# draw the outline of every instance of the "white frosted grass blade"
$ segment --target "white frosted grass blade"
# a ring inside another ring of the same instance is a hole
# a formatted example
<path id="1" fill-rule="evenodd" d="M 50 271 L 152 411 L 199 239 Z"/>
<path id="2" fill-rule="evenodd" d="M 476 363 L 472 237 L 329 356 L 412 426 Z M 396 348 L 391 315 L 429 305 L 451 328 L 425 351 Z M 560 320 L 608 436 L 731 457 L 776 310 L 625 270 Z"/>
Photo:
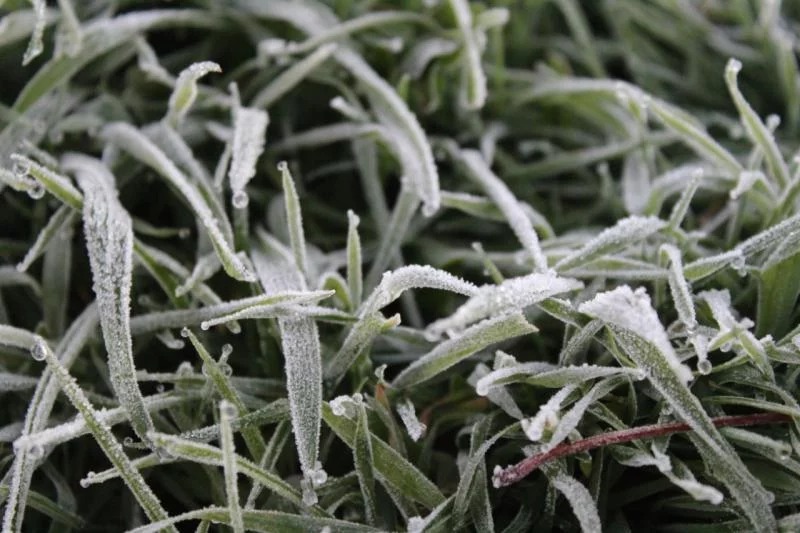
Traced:
<path id="1" fill-rule="evenodd" d="M 438 58 L 452 54 L 458 49 L 458 44 L 450 39 L 439 37 L 432 37 L 428 38 L 420 39 L 408 53 L 403 63 L 403 70 L 409 73 L 412 79 L 419 80 L 423 75 L 430 64 Z"/>
<path id="2" fill-rule="evenodd" d="M 287 220 L 291 247 L 297 268 L 305 278 L 308 274 L 308 261 L 307 257 L 305 237 L 302 224 L 302 213 L 300 203 L 291 173 L 290 173 L 287 162 L 283 161 L 277 166 L 281 174 Z"/>
<path id="3" fill-rule="evenodd" d="M 462 82 L 461 102 L 467 109 L 474 110 L 481 109 L 485 104 L 488 92 L 486 76 L 482 67 L 481 50 L 473 23 L 473 19 L 470 5 L 467 0 L 449 0 L 449 4 L 453 12 L 461 38 L 461 44 L 464 64 L 463 69 L 466 80 Z"/>
<path id="4" fill-rule="evenodd" d="M 24 446 L 15 456 L 11 471 L 11 481 L 3 521 L 3 530 L 19 531 L 24 515 L 28 492 L 36 464 L 39 459 L 29 454 Z M 47 424 L 59 390 L 59 385 L 49 369 L 45 369 L 37 384 L 29 405 L 22 428 L 22 437 L 43 429 Z M 59 359 L 65 367 L 70 367 L 97 326 L 98 319 L 95 305 L 90 305 L 70 326 L 58 346 Z M 36 337 L 31 337 L 26 346 L 19 346 L 29 349 Z M 0 326 L 0 343 L 4 343 L 3 326 Z M 45 445 L 39 445 L 41 450 Z"/>
<path id="5" fill-rule="evenodd" d="M 357 323 L 353 325 L 335 356 L 326 364 L 324 371 L 324 377 L 329 380 L 335 380 L 345 374 L 347 370 L 355 361 L 360 353 L 368 347 L 381 332 L 387 321 L 383 314 L 377 312 L 361 315 Z"/>
<path id="6" fill-rule="evenodd" d="M 24 66 L 28 64 L 41 54 L 44 50 L 43 37 L 46 24 L 46 12 L 47 8 L 45 0 L 30 0 L 35 16 L 35 21 L 28 46 L 24 54 L 22 64 Z"/>
<path id="7" fill-rule="evenodd" d="M 588 408 L 594 403 L 611 392 L 614 389 L 626 382 L 626 378 L 622 377 L 610 377 L 602 380 L 596 384 L 586 393 L 565 413 L 558 419 L 556 424 L 552 431 L 552 435 L 544 446 L 542 451 L 548 451 L 553 449 L 558 445 L 565 441 L 569 436 L 578 426 Z"/>
<path id="8" fill-rule="evenodd" d="M 174 126 L 178 126 L 183 120 L 188 111 L 196 99 L 198 92 L 197 83 L 199 79 L 208 74 L 214 72 L 218 73 L 223 71 L 217 63 L 211 61 L 195 62 L 182 71 L 179 75 L 169 99 L 167 116 L 165 118 L 167 122 Z"/>
<path id="9" fill-rule="evenodd" d="M 672 469 L 662 472 L 671 482 L 682 489 L 698 501 L 706 501 L 714 505 L 719 505 L 724 500 L 724 495 L 715 487 L 698 482 L 691 470 L 681 461 L 673 458 L 671 462 Z"/>
<path id="10" fill-rule="evenodd" d="M 336 313 L 336 310 L 311 305 L 283 304 L 269 304 L 252 306 L 245 309 L 221 316 L 204 320 L 200 324 L 201 329 L 207 330 L 214 326 L 240 320 L 251 319 L 305 317 L 316 317 L 321 315 L 341 316 Z M 349 318 L 349 315 L 344 314 L 343 318 Z"/>
<path id="11" fill-rule="evenodd" d="M 684 385 L 693 379 L 691 370 L 681 362 L 669 341 L 666 332 L 650 302 L 650 298 L 643 287 L 633 291 L 629 286 L 625 285 L 613 290 L 599 294 L 594 299 L 580 305 L 578 309 L 580 312 L 601 320 L 607 324 L 634 334 L 654 346 L 663 360 L 659 362 L 665 364 Z M 642 363 L 644 359 L 638 358 L 634 360 L 642 371 L 646 371 L 649 377 L 653 369 L 653 362 Z"/>
<path id="12" fill-rule="evenodd" d="M 531 274 L 506 280 L 499 285 L 483 285 L 461 306 L 450 316 L 436 321 L 428 326 L 424 334 L 433 340 L 446 333 L 458 332 L 476 321 L 499 314 L 519 311 L 553 296 L 583 288 L 583 284 L 577 280 L 560 277 L 552 272 Z"/>
<path id="13" fill-rule="evenodd" d="M 630 216 L 619 221 L 613 226 L 606 229 L 579 249 L 563 258 L 556 263 L 555 268 L 560 271 L 565 271 L 585 264 L 601 256 L 609 254 L 642 241 L 665 227 L 667 223 L 655 217 Z"/>
<path id="14" fill-rule="evenodd" d="M 24 435 L 19 438 L 16 445 L 22 448 L 27 448 L 39 446 L 46 447 L 53 447 L 90 433 L 91 429 L 80 415 L 79 416 L 72 420 L 46 429 L 42 429 L 28 435 Z M 170 392 L 145 397 L 145 405 L 149 412 L 156 412 L 169 409 L 186 404 L 201 397 L 198 392 L 190 392 L 179 396 Z M 97 417 L 103 424 L 111 426 L 129 422 L 129 418 L 126 411 L 120 407 L 98 411 L 95 413 Z"/>
<path id="15" fill-rule="evenodd" d="M 321 348 L 317 326 L 313 319 L 295 316 L 278 319 L 282 349 L 284 357 L 288 396 L 295 442 L 308 493 L 326 476 L 318 461 L 322 402 L 322 371 Z M 252 259 L 258 276 L 265 290 L 270 291 L 292 289 L 305 289 L 306 283 L 295 261 L 285 248 L 262 231 L 252 253 Z"/>
<path id="16" fill-rule="evenodd" d="M 738 244 L 735 249 L 745 256 L 749 256 L 764 250 L 776 243 L 787 238 L 794 232 L 800 230 L 800 214 L 798 214 L 786 219 L 779 223 L 768 228 Z"/>
<path id="17" fill-rule="evenodd" d="M 247 206 L 249 201 L 246 191 L 247 184 L 256 175 L 256 163 L 263 152 L 269 120 L 268 114 L 262 110 L 237 106 L 233 110 L 233 132 L 231 153 L 232 157 L 228 173 L 232 195 L 232 202 L 235 208 L 241 209 Z"/>
<path id="18" fill-rule="evenodd" d="M 336 44 L 330 44 L 322 45 L 307 56 L 292 65 L 273 80 L 253 97 L 249 107 L 268 109 L 279 99 L 298 85 L 307 77 L 321 66 L 332 54 L 336 49 Z"/>
<path id="19" fill-rule="evenodd" d="M 224 302 L 194 309 L 160 311 L 136 316 L 131 319 L 131 331 L 134 336 L 152 332 L 167 328 L 177 328 L 200 325 L 204 322 L 208 322 L 219 319 L 219 323 L 228 322 L 235 319 L 230 316 L 251 308 L 274 306 L 276 315 L 292 304 L 306 304 L 318 301 L 332 296 L 334 292 L 325 290 L 319 291 L 285 290 L 283 291 Z"/>
<path id="20" fill-rule="evenodd" d="M 132 427 L 139 438 L 145 440 L 146 433 L 152 429 L 152 421 L 145 407 L 136 379 L 130 327 L 130 299 L 133 265 L 133 236 L 131 219 L 118 200 L 113 177 L 108 169 L 101 162 L 84 156 L 72 155 L 71 160 L 82 168 L 76 177 L 84 193 L 84 205 L 83 210 L 84 230 L 93 278 L 93 288 L 96 295 L 104 341 L 107 352 L 111 384 L 120 403 L 129 413 Z"/>
<path id="21" fill-rule="evenodd" d="M 185 460 L 212 466 L 223 467 L 225 459 L 222 450 L 213 446 L 176 436 L 151 431 L 150 435 L 155 445 L 170 455 Z M 300 508 L 304 508 L 300 492 L 275 474 L 264 470 L 254 463 L 238 455 L 234 454 L 237 472 L 258 482 L 277 495 Z M 314 515 L 327 514 L 317 508 L 309 509 Z"/>
<path id="22" fill-rule="evenodd" d="M 696 281 L 709 276 L 728 266 L 734 266 L 738 269 L 738 265 L 744 265 L 745 261 L 745 256 L 738 247 L 732 250 L 708 257 L 703 257 L 685 265 L 682 273 L 689 282 Z"/>
<path id="23" fill-rule="evenodd" d="M 513 418 L 520 420 L 525 416 L 516 403 L 512 395 L 503 386 L 496 386 L 486 390 L 486 394 L 480 394 L 486 396 L 490 401 L 499 407 L 507 414 Z M 478 390 L 478 383 L 492 371 L 484 363 L 478 363 L 473 372 L 467 379 L 468 383 Z"/>
<path id="24" fill-rule="evenodd" d="M 347 246 L 346 252 L 347 256 L 347 281 L 350 299 L 353 309 L 357 309 L 360 305 L 362 300 L 363 284 L 361 245 L 360 237 L 358 232 L 359 218 L 352 210 L 348 210 L 348 223 Z"/>
<path id="25" fill-rule="evenodd" d="M 427 429 L 426 425 L 420 422 L 417 417 L 413 403 L 408 399 L 397 404 L 396 410 L 402 421 L 412 441 L 416 442 L 424 435 Z"/>
<path id="26" fill-rule="evenodd" d="M 791 179 L 787 165 L 771 132 L 745 99 L 739 89 L 737 78 L 742 66 L 741 62 L 735 59 L 730 59 L 726 65 L 725 74 L 725 80 L 729 91 L 738 111 L 745 130 L 752 141 L 762 151 L 770 173 L 780 189 L 784 188 L 790 183 Z"/>
<path id="27" fill-rule="evenodd" d="M 256 278 L 237 255 L 219 227 L 221 223 L 214 215 L 207 202 L 196 188 L 165 154 L 153 143 L 138 130 L 129 124 L 121 123 L 112 123 L 104 128 L 102 136 L 105 140 L 128 152 L 134 157 L 155 170 L 179 191 L 205 229 L 227 273 L 236 280 L 252 282 Z"/>
<path id="28" fill-rule="evenodd" d="M 437 269 L 427 265 L 407 265 L 392 271 L 383 272 L 381 281 L 362 305 L 359 311 L 359 316 L 365 316 L 370 313 L 375 312 L 395 301 L 407 290 L 425 288 L 438 289 L 468 296 L 474 295 L 479 290 L 475 285 L 445 271 Z"/>
<path id="29" fill-rule="evenodd" d="M 380 245 L 374 256 L 373 261 L 367 276 L 366 283 L 368 288 L 374 287 L 378 282 L 379 278 L 396 257 L 401 257 L 401 246 L 409 226 L 420 204 L 419 200 L 408 184 L 408 180 L 404 178 L 401 182 L 401 188 L 387 224 L 382 224 L 383 228 Z"/>
<path id="30" fill-rule="evenodd" d="M 442 342 L 429 352 L 406 367 L 393 381 L 392 385 L 399 388 L 406 388 L 427 381 L 455 365 L 461 361 L 493 344 L 538 331 L 535 327 L 528 323 L 520 312 L 516 312 L 487 319 L 465 329 L 459 336 Z"/>
<path id="31" fill-rule="evenodd" d="M 26 192 L 32 198 L 37 199 L 43 197 L 44 190 L 39 182 L 27 176 L 27 170 L 23 165 L 16 164 L 13 171 L 9 171 L 4 168 L 0 167 L 0 184 L 10 187 L 14 190 L 20 192 Z"/>
<path id="32" fill-rule="evenodd" d="M 32 389 L 37 385 L 39 378 L 24 375 L 5 372 L 0 372 L 0 392 L 22 391 Z"/>
<path id="33" fill-rule="evenodd" d="M 694 331 L 697 326 L 696 314 L 692 297 L 691 289 L 684 275 L 683 265 L 680 250 L 672 244 L 663 244 L 660 248 L 662 256 L 666 256 L 669 263 L 669 273 L 668 282 L 674 306 L 678 313 L 678 316 L 688 332 Z"/>
<path id="34" fill-rule="evenodd" d="M 243 517 L 245 528 L 250 531 L 258 531 L 266 533 L 273 532 L 367 533 L 379 533 L 381 530 L 365 525 L 323 516 L 306 516 L 270 510 L 243 510 Z M 157 522 L 131 529 L 128 533 L 157 533 L 180 522 L 192 520 L 200 520 L 206 524 L 231 524 L 229 513 L 226 507 L 207 507 L 191 511 Z M 205 531 L 199 528 L 199 532 Z"/>
<path id="35" fill-rule="evenodd" d="M 287 137 L 276 143 L 271 148 L 276 152 L 281 153 L 320 146 L 348 140 L 357 140 L 362 137 L 373 135 L 383 135 L 384 130 L 382 126 L 372 123 L 366 123 L 342 122 L 313 128 Z"/>
<path id="36" fill-rule="evenodd" d="M 608 292 L 599 294 L 592 300 L 581 305 L 579 311 L 604 321 L 611 329 L 618 345 L 637 366 L 645 371 L 648 379 L 670 405 L 675 413 L 694 430 L 694 442 L 714 476 L 724 483 L 753 527 L 759 531 L 772 530 L 775 520 L 770 510 L 771 497 L 756 478 L 749 472 L 735 451 L 715 427 L 696 396 L 689 390 L 687 383 L 691 378 L 691 371 L 680 362 L 670 344 L 646 293 L 642 289 L 635 294 L 627 285 Z"/>
<path id="37" fill-rule="evenodd" d="M 478 381 L 476 385 L 476 392 L 480 395 L 488 395 L 496 387 L 501 387 L 516 383 L 525 383 L 529 385 L 550 388 L 559 388 L 571 383 L 580 383 L 600 378 L 622 375 L 627 375 L 636 379 L 641 378 L 641 373 L 638 369 L 592 365 L 588 365 L 557 367 L 544 363 L 534 362 L 532 363 L 522 363 L 497 369 L 489 373 Z"/>
<path id="38" fill-rule="evenodd" d="M 82 209 L 82 195 L 74 186 L 69 179 L 37 163 L 28 157 L 18 154 L 12 154 L 11 158 L 19 168 L 19 173 L 29 175 L 40 182 L 47 191 L 66 204 L 77 210 Z"/>
<path id="39" fill-rule="evenodd" d="M 231 427 L 231 420 L 238 415 L 237 406 L 224 400 L 219 403 L 220 435 L 220 440 L 225 481 L 225 489 L 233 533 L 244 533 L 244 526 L 239 498 L 237 478 L 237 469 L 233 431 Z"/>
<path id="40" fill-rule="evenodd" d="M 168 515 L 161 505 L 158 499 L 146 483 L 139 471 L 132 465 L 130 460 L 125 453 L 122 446 L 113 434 L 109 426 L 100 419 L 83 391 L 68 371 L 55 356 L 42 338 L 38 340 L 31 349 L 32 357 L 40 359 L 44 359 L 64 393 L 79 412 L 96 441 L 113 465 L 120 471 L 120 475 L 150 520 L 155 521 L 166 519 Z M 168 530 L 178 532 L 173 527 Z"/>
<path id="41" fill-rule="evenodd" d="M 536 270 L 545 273 L 548 269 L 547 260 L 541 249 L 539 239 L 531 221 L 523 206 L 501 179 L 493 173 L 480 153 L 475 150 L 462 150 L 459 152 L 455 152 L 470 178 L 479 183 L 489 197 L 495 202 L 522 245 L 532 259 Z"/>
<path id="42" fill-rule="evenodd" d="M 564 471 L 563 467 L 550 464 L 546 464 L 542 467 L 554 488 L 558 490 L 567 500 L 580 525 L 582 533 L 600 533 L 602 528 L 597 506 L 589 490 L 582 484 Z"/>
<path id="43" fill-rule="evenodd" d="M 623 203 L 629 214 L 642 214 L 646 207 L 648 198 L 651 191 L 651 179 L 649 167 L 647 160 L 642 150 L 637 150 L 625 157 L 621 177 Z"/>
<path id="44" fill-rule="evenodd" d="M 57 236 L 63 237 L 71 228 L 77 219 L 77 212 L 68 205 L 62 205 L 50 218 L 38 235 L 34 243 L 28 251 L 25 256 L 16 266 L 18 272 L 26 272 L 34 262 L 42 255 Z"/>
<path id="45" fill-rule="evenodd" d="M 578 385 L 567 385 L 555 393 L 547 402 L 540 406 L 535 416 L 530 418 L 521 420 L 520 426 L 528 439 L 534 442 L 539 442 L 548 434 L 553 431 L 559 422 L 561 406 L 568 396 L 572 394 L 576 389 Z"/>
<path id="46" fill-rule="evenodd" d="M 696 168 L 693 172 L 692 177 L 688 185 L 682 191 L 678 200 L 673 207 L 668 222 L 668 227 L 673 230 L 679 229 L 688 211 L 691 202 L 703 178 L 705 173 L 702 168 Z"/>

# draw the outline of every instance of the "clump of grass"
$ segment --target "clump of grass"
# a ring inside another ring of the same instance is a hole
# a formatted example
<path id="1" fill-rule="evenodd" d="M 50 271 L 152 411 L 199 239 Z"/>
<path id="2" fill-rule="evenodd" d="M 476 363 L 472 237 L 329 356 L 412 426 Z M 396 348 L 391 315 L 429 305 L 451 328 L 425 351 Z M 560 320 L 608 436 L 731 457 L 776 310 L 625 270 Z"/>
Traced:
<path id="1" fill-rule="evenodd" d="M 390 531 L 792 531 L 800 528 L 800 308 L 800 151 L 800 92 L 796 51 L 799 8 L 791 2 L 500 0 L 486 1 L 236 0 L 175 3 L 168 9 L 115 0 L 44 2 L 0 1 L 0 395 L 0 496 L 3 531 L 123 530 Z"/>

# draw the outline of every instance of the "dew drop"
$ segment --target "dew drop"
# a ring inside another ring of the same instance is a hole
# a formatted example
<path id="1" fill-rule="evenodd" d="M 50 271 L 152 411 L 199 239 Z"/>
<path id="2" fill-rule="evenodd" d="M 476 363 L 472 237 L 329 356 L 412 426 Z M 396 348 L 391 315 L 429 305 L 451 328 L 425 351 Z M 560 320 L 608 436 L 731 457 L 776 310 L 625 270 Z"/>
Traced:
<path id="1" fill-rule="evenodd" d="M 786 446 L 779 451 L 779 459 L 782 461 L 787 461 L 791 458 L 792 452 L 792 450 L 790 446 Z"/>
<path id="2" fill-rule="evenodd" d="M 230 377 L 233 373 L 232 367 L 229 364 L 225 363 L 220 363 L 219 366 L 220 370 L 226 377 Z"/>
<path id="3" fill-rule="evenodd" d="M 31 188 L 27 190 L 28 196 L 33 199 L 40 199 L 44 196 L 45 192 L 45 188 L 37 181 Z"/>
<path id="4" fill-rule="evenodd" d="M 34 360 L 39 361 L 43 361 L 46 357 L 46 353 L 47 347 L 44 340 L 40 338 L 37 338 L 30 350 L 31 355 Z"/>
<path id="5" fill-rule="evenodd" d="M 229 419 L 237 417 L 238 411 L 236 406 L 231 403 L 227 401 L 223 401 L 219 403 L 220 415 Z"/>
<path id="6" fill-rule="evenodd" d="M 160 393 L 164 393 L 165 391 L 165 387 L 163 383 L 159 383 L 156 387 L 157 392 Z"/>
<path id="7" fill-rule="evenodd" d="M 232 353 L 233 349 L 232 345 L 228 343 L 227 343 L 222 346 L 222 349 L 221 358 L 227 358 Z"/>
<path id="8" fill-rule="evenodd" d="M 180 228 L 178 231 L 178 236 L 180 239 L 184 239 L 189 238 L 191 234 L 191 230 L 188 228 Z"/>
<path id="9" fill-rule="evenodd" d="M 288 163 L 285 161 L 280 161 L 277 165 L 277 169 L 281 172 L 287 172 L 288 170 Z"/>
<path id="10" fill-rule="evenodd" d="M 240 190 L 233 193 L 232 199 L 232 203 L 235 208 L 240 209 L 244 209 L 249 203 L 249 198 L 246 192 Z"/>
<path id="11" fill-rule="evenodd" d="M 86 478 L 82 478 L 79 482 L 81 488 L 88 488 L 90 484 L 90 480 Z"/>
<path id="12" fill-rule="evenodd" d="M 724 353 L 730 352 L 732 348 L 732 343 L 729 341 L 723 343 L 720 347 L 720 351 Z"/>
<path id="13" fill-rule="evenodd" d="M 201 330 L 206 331 L 210 328 L 210 326 L 209 322 L 205 321 L 202 321 L 200 325 Z"/>
<path id="14" fill-rule="evenodd" d="M 125 447 L 129 447 L 133 446 L 134 442 L 133 438 L 129 436 L 125 436 L 123 440 L 123 444 Z"/>
<path id="15" fill-rule="evenodd" d="M 180 332 L 181 337 L 186 338 L 188 338 L 190 334 L 190 331 L 188 327 L 183 327 Z"/>
<path id="16" fill-rule="evenodd" d="M 304 479 L 301 481 L 302 495 L 302 500 L 305 505 L 310 506 L 314 505 L 318 503 L 318 499 L 317 495 L 312 486 L 310 481 Z"/>
<path id="17" fill-rule="evenodd" d="M 30 165 L 24 162 L 17 160 L 14 164 L 12 168 L 12 173 L 18 178 L 24 178 L 28 176 L 30 169 Z"/>
<path id="18" fill-rule="evenodd" d="M 204 363 L 201 367 L 201 371 L 202 375 L 206 377 L 206 378 L 210 377 L 210 369 L 209 369 L 207 364 Z"/>
<path id="19" fill-rule="evenodd" d="M 711 362 L 706 359 L 704 359 L 697 362 L 697 369 L 699 373 L 703 375 L 707 375 L 711 373 L 713 366 Z"/>

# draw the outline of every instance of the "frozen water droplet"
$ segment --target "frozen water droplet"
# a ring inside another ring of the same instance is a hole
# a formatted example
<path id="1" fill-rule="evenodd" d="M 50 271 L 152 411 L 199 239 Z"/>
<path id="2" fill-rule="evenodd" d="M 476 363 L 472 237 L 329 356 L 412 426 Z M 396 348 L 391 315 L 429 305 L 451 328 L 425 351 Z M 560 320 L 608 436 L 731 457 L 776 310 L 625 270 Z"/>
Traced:
<path id="1" fill-rule="evenodd" d="M 220 414 L 228 418 L 234 418 L 238 415 L 238 411 L 235 405 L 227 401 L 224 400 L 219 403 Z"/>
<path id="2" fill-rule="evenodd" d="M 313 486 L 318 487 L 322 485 L 327 481 L 328 477 L 327 473 L 323 468 L 321 463 L 318 460 L 315 464 L 315 468 L 309 473 L 309 477 Z"/>
<path id="3" fill-rule="evenodd" d="M 229 364 L 225 363 L 220 363 L 219 366 L 220 370 L 225 376 L 230 377 L 233 373 L 232 367 Z"/>
<path id="4" fill-rule="evenodd" d="M 162 393 L 165 392 L 165 387 L 163 383 L 159 383 L 156 387 L 156 389 L 158 393 Z"/>
<path id="5" fill-rule="evenodd" d="M 779 451 L 779 459 L 782 461 L 788 461 L 791 457 L 792 453 L 792 449 L 791 447 L 787 445 Z"/>
<path id="6" fill-rule="evenodd" d="M 742 67 L 742 63 L 738 59 L 730 58 L 727 65 L 727 70 L 733 74 L 737 74 L 741 71 Z"/>
<path id="7" fill-rule="evenodd" d="M 133 445 L 134 443 L 133 437 L 127 436 L 123 438 L 123 445 L 127 447 L 129 447 Z"/>
<path id="8" fill-rule="evenodd" d="M 730 352 L 732 348 L 732 342 L 728 341 L 725 341 L 720 347 L 720 351 L 724 353 Z"/>
<path id="9" fill-rule="evenodd" d="M 232 345 L 228 343 L 227 343 L 222 346 L 222 349 L 221 358 L 226 358 L 232 353 L 233 349 Z"/>
<path id="10" fill-rule="evenodd" d="M 421 210 L 423 216 L 428 217 L 428 218 L 433 216 L 438 210 L 438 206 L 428 203 L 424 203 Z"/>
<path id="11" fill-rule="evenodd" d="M 775 499 L 775 495 L 774 493 L 770 491 L 766 491 L 767 501 L 767 503 L 771 504 L 774 503 Z"/>
<path id="12" fill-rule="evenodd" d="M 37 338 L 30 350 L 31 355 L 34 360 L 39 361 L 43 361 L 46 357 L 46 353 L 47 347 L 44 340 L 40 338 Z"/>
<path id="13" fill-rule="evenodd" d="M 30 165 L 22 161 L 16 160 L 12 168 L 12 173 L 18 178 L 24 178 L 28 176 L 30 169 Z"/>
<path id="14" fill-rule="evenodd" d="M 190 332 L 189 328 L 185 327 L 183 327 L 180 332 L 181 337 L 185 338 L 189 337 L 190 333 Z"/>
<path id="15" fill-rule="evenodd" d="M 202 321 L 200 325 L 201 330 L 206 331 L 210 328 L 210 325 L 208 321 Z"/>
<path id="16" fill-rule="evenodd" d="M 289 171 L 288 170 L 288 163 L 285 161 L 282 161 L 278 162 L 277 167 L 278 171 L 283 172 Z"/>
<path id="17" fill-rule="evenodd" d="M 249 203 L 249 198 L 246 192 L 240 190 L 233 193 L 232 199 L 232 203 L 234 207 L 238 209 L 242 209 L 246 207 Z"/>
<path id="18" fill-rule="evenodd" d="M 184 361 L 178 367 L 176 371 L 177 375 L 190 375 L 194 373 L 194 369 L 191 363 Z"/>
<path id="19" fill-rule="evenodd" d="M 707 375 L 711 373 L 713 366 L 711 362 L 706 359 L 704 359 L 697 362 L 697 369 L 699 373 L 703 375 Z"/>
<path id="20" fill-rule="evenodd" d="M 210 369 L 209 369 L 207 364 L 204 363 L 201 367 L 201 372 L 203 376 L 207 378 L 210 377 Z"/>
<path id="21" fill-rule="evenodd" d="M 88 488 L 90 484 L 90 480 L 86 479 L 87 478 L 82 478 L 79 482 L 81 488 Z"/>
<path id="22" fill-rule="evenodd" d="M 311 484 L 308 480 L 305 479 L 301 481 L 302 495 L 302 499 L 304 504 L 308 506 L 314 505 L 318 503 L 318 497 Z"/>
<path id="23" fill-rule="evenodd" d="M 31 188 L 27 190 L 28 196 L 33 199 L 40 199 L 44 196 L 45 192 L 45 188 L 37 181 Z"/>

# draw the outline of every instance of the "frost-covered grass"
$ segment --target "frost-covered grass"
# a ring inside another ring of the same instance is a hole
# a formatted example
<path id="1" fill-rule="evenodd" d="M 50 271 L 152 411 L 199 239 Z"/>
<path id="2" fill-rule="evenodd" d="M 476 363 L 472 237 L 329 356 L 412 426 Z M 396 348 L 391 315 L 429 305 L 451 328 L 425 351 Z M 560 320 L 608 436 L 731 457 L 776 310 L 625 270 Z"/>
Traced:
<path id="1" fill-rule="evenodd" d="M 0 0 L 0 485 L 2 531 L 480 531 L 798 531 L 800 525 L 800 87 L 797 59 L 800 3 L 788 0 L 397 0 L 199 0 L 162 4 L 112 0 Z"/>

